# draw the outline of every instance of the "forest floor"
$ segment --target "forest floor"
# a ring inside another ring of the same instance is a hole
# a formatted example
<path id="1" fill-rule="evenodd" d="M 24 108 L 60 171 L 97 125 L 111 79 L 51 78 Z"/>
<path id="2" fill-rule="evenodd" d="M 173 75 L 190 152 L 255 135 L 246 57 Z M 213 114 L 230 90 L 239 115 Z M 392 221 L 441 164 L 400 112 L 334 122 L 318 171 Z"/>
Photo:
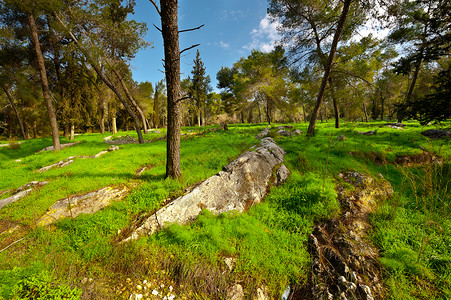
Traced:
<path id="1" fill-rule="evenodd" d="M 353 171 L 377 178 L 381 176 L 393 186 L 393 196 L 377 203 L 377 209 L 368 216 L 372 227 L 370 239 L 379 248 L 384 287 L 388 296 L 394 299 L 451 299 L 451 144 L 449 139 L 432 140 L 421 135 L 421 131 L 437 128 L 408 121 L 403 129 L 386 127 L 386 122 L 365 123 L 344 123 L 340 129 L 335 129 L 332 123 L 318 123 L 315 136 L 279 136 L 274 129 L 270 134 L 286 152 L 285 163 L 291 172 L 290 178 L 281 186 L 273 187 L 262 203 L 253 206 L 244 214 L 229 213 L 217 216 L 205 211 L 190 226 L 173 225 L 155 234 L 127 243 L 119 243 L 122 231 L 162 206 L 167 200 L 183 194 L 187 188 L 217 173 L 229 162 L 258 142 L 256 137 L 268 124 L 229 125 L 229 130 L 212 130 L 208 127 L 183 128 L 181 148 L 182 176 L 179 180 L 165 179 L 165 129 L 145 135 L 146 144 L 123 143 L 127 135 L 136 139 L 136 132 L 121 132 L 108 139 L 110 134 L 82 134 L 75 137 L 76 144 L 58 152 L 38 151 L 53 144 L 50 138 L 31 139 L 0 148 L 0 202 L 12 196 L 17 189 L 31 182 L 39 182 L 22 198 L 0 208 L 0 298 L 11 299 L 67 296 L 88 299 L 225 299 L 230 286 L 239 283 L 246 297 L 251 299 L 262 293 L 278 298 L 290 286 L 307 282 L 311 266 L 311 257 L 308 250 L 308 238 L 316 224 L 340 216 L 340 205 L 337 196 L 337 185 L 346 185 L 338 174 Z M 92 214 L 73 215 L 44 226 L 43 217 L 58 200 L 82 195 L 105 188 L 125 191 L 123 195 Z M 306 133 L 308 124 L 287 124 Z M 110 147 L 116 139 L 119 149 Z M 450 129 L 451 123 L 447 122 L 441 127 Z M 363 135 L 369 131 L 375 131 L 375 135 Z M 62 137 L 62 143 L 72 142 Z M 53 168 L 41 169 L 54 164 Z"/>

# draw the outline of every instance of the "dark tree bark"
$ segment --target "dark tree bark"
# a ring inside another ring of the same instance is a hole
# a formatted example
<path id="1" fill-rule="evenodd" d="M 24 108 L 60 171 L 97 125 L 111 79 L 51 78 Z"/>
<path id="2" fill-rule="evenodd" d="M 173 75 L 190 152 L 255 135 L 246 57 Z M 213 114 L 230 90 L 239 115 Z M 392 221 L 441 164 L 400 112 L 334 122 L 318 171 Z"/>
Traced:
<path id="1" fill-rule="evenodd" d="M 2 88 L 4 91 L 14 111 L 20 127 L 23 139 L 26 140 L 28 139 L 28 135 L 26 131 L 22 120 L 12 97 L 7 87 L 3 84 L 2 83 Z"/>
<path id="2" fill-rule="evenodd" d="M 308 135 L 313 135 L 319 110 L 323 99 L 325 90 L 332 66 L 333 60 L 334 59 L 338 43 L 341 36 L 350 6 L 352 0 L 344 0 L 343 6 L 341 14 L 333 40 L 328 59 L 325 69 L 319 92 L 318 93 L 315 106 L 312 114 L 307 132 Z"/>
<path id="3" fill-rule="evenodd" d="M 335 128 L 340 128 L 340 116 L 339 111 L 338 102 L 335 95 L 335 89 L 334 91 L 333 81 L 331 77 L 329 77 L 329 84 L 331 92 L 331 95 L 333 103 L 334 112 L 335 124 Z"/>
<path id="4" fill-rule="evenodd" d="M 164 42 L 165 64 L 165 70 L 167 89 L 167 152 L 166 177 L 177 178 L 181 176 L 180 161 L 180 146 L 181 116 L 181 107 L 180 96 L 181 92 L 180 71 L 180 56 L 179 41 L 178 18 L 178 0 L 160 0 L 161 12 L 161 28 Z"/>
<path id="5" fill-rule="evenodd" d="M 46 104 L 52 130 L 52 135 L 54 151 L 58 151 L 62 149 L 61 148 L 59 137 L 59 131 L 56 116 L 51 100 L 51 96 L 44 61 L 44 59 L 39 42 L 38 33 L 36 23 L 34 18 L 31 12 L 28 16 L 28 21 L 31 31 L 31 36 L 33 41 L 34 47 L 36 54 L 38 65 L 40 73 L 41 83 L 44 99 Z"/>

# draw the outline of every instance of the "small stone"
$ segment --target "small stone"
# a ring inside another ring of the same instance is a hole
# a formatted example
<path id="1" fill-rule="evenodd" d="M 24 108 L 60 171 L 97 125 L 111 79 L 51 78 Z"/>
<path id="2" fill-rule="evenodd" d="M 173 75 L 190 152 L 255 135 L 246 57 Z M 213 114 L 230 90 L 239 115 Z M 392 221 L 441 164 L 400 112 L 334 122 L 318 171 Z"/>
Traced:
<path id="1" fill-rule="evenodd" d="M 87 283 L 88 279 L 89 278 L 84 277 L 81 282 L 83 285 Z"/>
<path id="2" fill-rule="evenodd" d="M 353 282 L 357 282 L 358 280 L 357 274 L 354 270 L 352 273 L 351 271 L 351 281 Z"/>
<path id="3" fill-rule="evenodd" d="M 138 290 L 142 290 L 142 286 L 141 285 L 137 285 L 136 288 Z"/>
<path id="4" fill-rule="evenodd" d="M 282 300 L 287 300 L 290 294 L 291 290 L 290 286 L 287 285 L 287 286 L 283 293 L 281 297 Z"/>
<path id="5" fill-rule="evenodd" d="M 230 271 L 232 271 L 235 265 L 235 263 L 236 259 L 231 257 L 226 257 L 225 259 L 224 257 L 224 262 L 225 262 Z"/>
<path id="6" fill-rule="evenodd" d="M 15 162 L 21 162 L 23 160 L 19 159 L 16 159 Z"/>
<path id="7" fill-rule="evenodd" d="M 239 284 L 235 284 L 229 288 L 227 292 L 227 299 L 230 300 L 244 300 L 245 298 L 244 291 L 243 287 Z"/>
<path id="8" fill-rule="evenodd" d="M 169 291 L 172 292 L 173 291 L 173 287 L 171 286 L 169 286 Z"/>
<path id="9" fill-rule="evenodd" d="M 175 295 L 171 294 L 166 295 L 168 296 L 163 297 L 163 300 L 173 300 L 175 297 Z"/>
<path id="10" fill-rule="evenodd" d="M 159 292 L 158 291 L 154 289 L 152 292 L 152 295 L 156 295 L 155 296 L 159 294 Z"/>
<path id="11" fill-rule="evenodd" d="M 161 284 L 160 287 L 163 288 L 166 286 L 163 284 Z"/>
<path id="12" fill-rule="evenodd" d="M 286 130 L 280 130 L 276 132 L 278 133 L 278 134 L 282 136 L 291 136 L 291 132 Z"/>
<path id="13" fill-rule="evenodd" d="M 144 286 L 147 282 L 147 280 L 143 280 L 142 284 L 143 283 Z"/>
<path id="14" fill-rule="evenodd" d="M 347 298 L 344 292 L 343 291 L 340 295 L 340 298 L 338 299 L 343 300 L 347 300 Z"/>
<path id="15" fill-rule="evenodd" d="M 337 138 L 337 141 L 345 141 L 346 139 L 346 137 L 342 134 L 343 135 L 339 135 Z"/>

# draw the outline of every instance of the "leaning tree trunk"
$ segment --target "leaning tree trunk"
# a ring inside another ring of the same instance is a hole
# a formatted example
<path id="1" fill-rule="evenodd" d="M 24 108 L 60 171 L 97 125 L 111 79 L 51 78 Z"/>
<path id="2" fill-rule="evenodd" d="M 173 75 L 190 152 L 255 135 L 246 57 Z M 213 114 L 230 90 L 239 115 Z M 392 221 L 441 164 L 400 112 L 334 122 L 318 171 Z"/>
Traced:
<path id="1" fill-rule="evenodd" d="M 134 99 L 134 98 L 128 89 L 120 73 L 116 70 L 114 70 L 115 73 L 118 78 L 121 85 L 127 97 L 138 112 L 141 118 L 143 125 L 144 133 L 147 134 L 148 134 L 148 130 L 146 122 L 146 119 L 142 110 Z"/>
<path id="2" fill-rule="evenodd" d="M 408 91 L 405 98 L 404 103 L 408 105 L 410 102 L 416 83 L 421 66 L 423 60 L 423 56 L 424 50 L 426 46 L 426 35 L 428 30 L 428 26 L 426 24 L 423 29 L 423 37 L 420 49 L 420 55 L 418 59 L 415 63 L 415 67 L 411 83 L 410 83 Z M 404 112 L 399 112 L 399 108 L 398 110 L 398 122 L 401 123 L 404 118 L 405 117 Z"/>
<path id="3" fill-rule="evenodd" d="M 98 75 L 101 79 L 115 94 L 120 101 L 124 106 L 129 114 L 133 119 L 138 138 L 138 142 L 141 144 L 144 143 L 140 127 L 140 123 L 138 118 L 131 108 L 127 101 L 119 90 L 118 88 L 102 70 L 97 61 L 93 59 L 88 51 L 80 44 L 78 40 L 72 32 L 64 23 L 58 16 L 56 16 L 57 20 L 64 26 L 67 32 L 75 43 L 78 48 L 82 53 L 85 57 L 88 62 Z"/>
<path id="4" fill-rule="evenodd" d="M 33 16 L 30 12 L 28 15 L 28 22 L 31 30 L 31 34 L 35 50 L 40 73 L 41 83 L 43 94 L 47 108 L 48 114 L 50 120 L 50 124 L 52 129 L 52 135 L 54 151 L 58 151 L 62 149 L 61 148 L 59 137 L 59 131 L 55 112 L 51 101 L 51 97 L 44 61 L 44 59 L 39 42 L 37 27 Z"/>
<path id="5" fill-rule="evenodd" d="M 313 135 L 319 110 L 323 99 L 325 90 L 332 66 L 333 61 L 336 51 L 339 40 L 341 36 L 350 6 L 352 0 L 344 0 L 344 2 L 341 14 L 333 40 L 329 55 L 328 60 L 323 77 L 321 84 L 320 89 L 317 96 L 316 102 L 310 121 L 307 133 L 309 135 Z"/>
<path id="6" fill-rule="evenodd" d="M 165 65 L 165 69 L 167 88 L 167 150 L 166 177 L 177 178 L 181 176 L 180 157 L 181 106 L 180 97 L 181 92 L 180 71 L 180 51 L 179 47 L 178 14 L 178 0 L 160 0 L 161 10 L 161 27 L 164 43 Z"/>
<path id="7" fill-rule="evenodd" d="M 15 113 L 17 120 L 18 120 L 22 135 L 24 140 L 26 140 L 28 139 L 28 135 L 23 124 L 23 122 L 18 111 L 13 99 L 7 88 L 2 84 L 2 88 L 4 91 Z"/>

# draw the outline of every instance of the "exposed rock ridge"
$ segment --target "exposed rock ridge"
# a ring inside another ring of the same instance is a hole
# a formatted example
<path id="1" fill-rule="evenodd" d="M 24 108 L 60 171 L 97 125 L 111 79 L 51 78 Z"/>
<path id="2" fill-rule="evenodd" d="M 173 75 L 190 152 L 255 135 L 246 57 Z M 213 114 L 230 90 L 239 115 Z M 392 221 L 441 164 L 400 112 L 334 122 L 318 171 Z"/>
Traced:
<path id="1" fill-rule="evenodd" d="M 384 288 L 382 283 L 381 268 L 378 262 L 379 253 L 377 248 L 373 245 L 367 236 L 371 226 L 368 222 L 368 214 L 374 210 L 377 199 L 390 197 L 393 193 L 393 189 L 389 183 L 381 178 L 377 181 L 370 177 L 356 172 L 350 172 L 345 174 L 340 174 L 341 178 L 355 187 L 355 191 L 349 192 L 339 185 L 338 192 L 341 205 L 342 215 L 338 218 L 316 226 L 309 238 L 309 250 L 313 258 L 311 273 L 307 284 L 296 289 L 289 299 L 363 299 L 367 300 L 374 299 L 382 299 L 384 295 Z"/>
<path id="2" fill-rule="evenodd" d="M 64 217 L 71 217 L 73 218 L 82 213 L 92 214 L 109 205 L 111 202 L 121 200 L 129 193 L 129 189 L 125 186 L 108 186 L 98 190 L 81 195 L 75 195 L 59 200 L 51 206 L 38 222 L 39 225 L 44 226 L 48 225 Z"/>
<path id="3" fill-rule="evenodd" d="M 251 147 L 255 150 L 246 152 L 223 168 L 219 173 L 207 179 L 196 187 L 189 193 L 176 199 L 159 210 L 149 217 L 123 241 L 135 239 L 144 234 L 150 234 L 161 228 L 173 223 L 185 224 L 194 219 L 201 213 L 204 208 L 218 214 L 234 210 L 242 213 L 256 203 L 260 202 L 266 194 L 271 181 L 276 185 L 286 180 L 289 174 L 288 170 L 283 164 L 285 152 L 280 146 L 276 145 L 272 138 L 268 137 L 262 139 L 257 147 Z"/>
<path id="4" fill-rule="evenodd" d="M 14 191 L 10 197 L 3 199 L 0 200 L 0 209 L 1 209 L 5 206 L 18 200 L 24 197 L 30 193 L 34 190 L 44 185 L 48 184 L 47 180 L 43 182 L 37 181 L 33 181 L 21 187 Z"/>

